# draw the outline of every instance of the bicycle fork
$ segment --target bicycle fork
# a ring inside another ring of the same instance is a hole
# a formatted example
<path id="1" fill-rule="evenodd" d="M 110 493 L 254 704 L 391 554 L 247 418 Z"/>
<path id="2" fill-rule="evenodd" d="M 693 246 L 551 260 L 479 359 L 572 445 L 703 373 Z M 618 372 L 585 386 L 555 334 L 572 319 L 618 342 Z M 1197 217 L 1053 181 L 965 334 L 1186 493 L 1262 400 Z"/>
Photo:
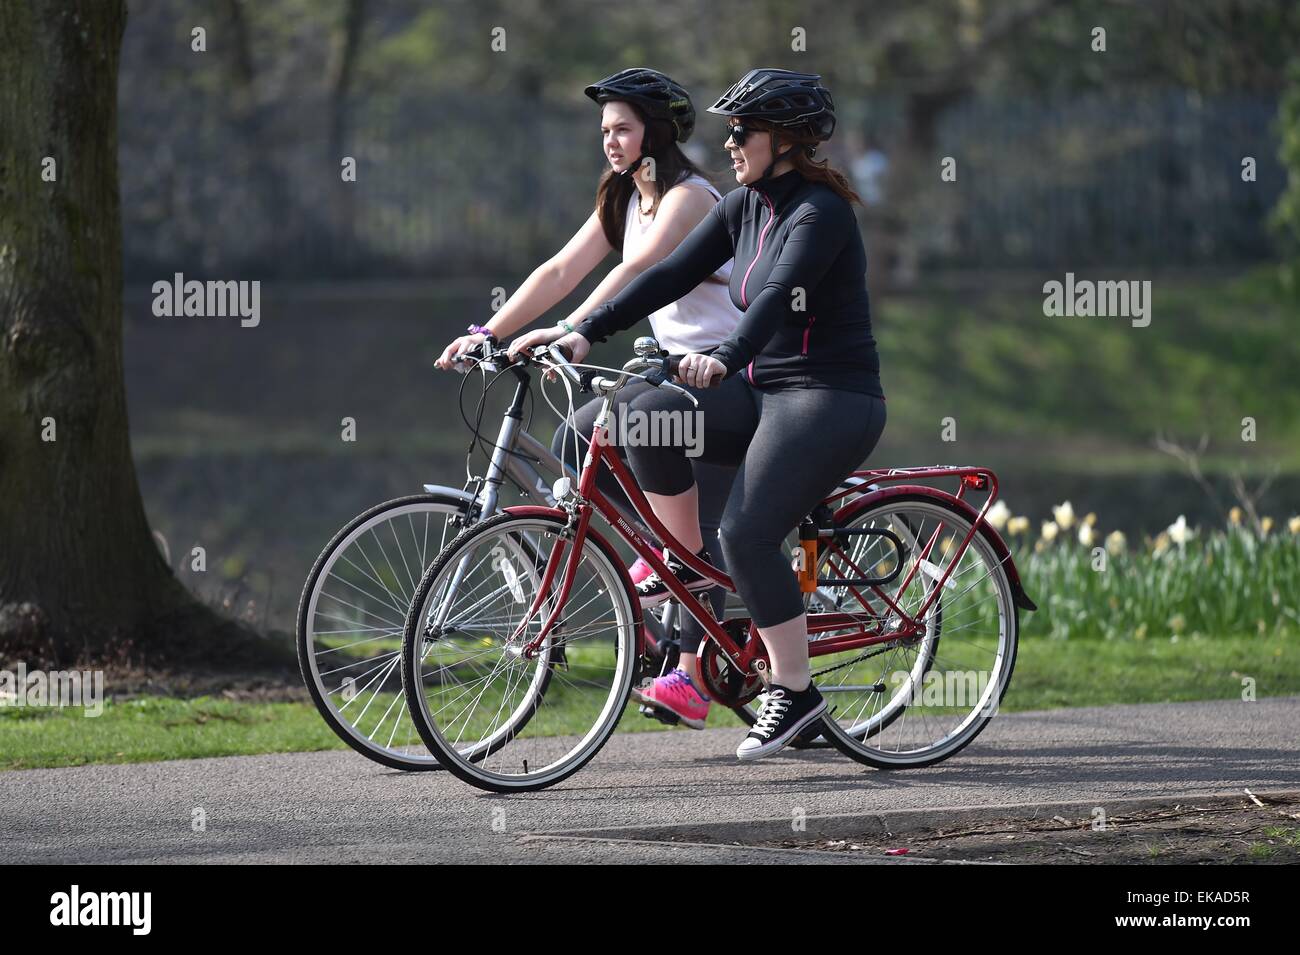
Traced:
<path id="1" fill-rule="evenodd" d="M 522 647 L 521 656 L 532 660 L 555 626 L 570 593 L 582 552 L 581 546 L 590 522 L 592 508 L 588 505 L 578 505 L 570 514 L 569 523 L 557 534 L 556 541 L 548 558 L 539 589 L 523 619 L 509 639 L 509 644 L 521 639 L 528 626 L 540 611 L 563 564 L 563 574 L 555 602 L 537 634 Z"/>

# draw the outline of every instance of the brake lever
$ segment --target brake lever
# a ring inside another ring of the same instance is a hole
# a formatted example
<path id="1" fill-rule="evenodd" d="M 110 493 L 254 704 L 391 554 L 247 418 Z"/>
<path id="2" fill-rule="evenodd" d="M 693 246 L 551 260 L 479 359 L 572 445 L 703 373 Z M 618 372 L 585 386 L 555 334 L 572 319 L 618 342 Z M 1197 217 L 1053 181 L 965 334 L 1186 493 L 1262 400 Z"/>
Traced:
<path id="1" fill-rule="evenodd" d="M 698 399 L 688 390 L 671 382 L 665 381 L 658 387 L 666 387 L 671 389 L 680 393 L 690 400 L 693 405 L 697 408 L 699 407 Z"/>
<path id="2" fill-rule="evenodd" d="M 582 380 L 581 373 L 572 366 L 572 352 L 568 353 L 558 345 L 552 343 L 545 346 L 547 355 L 557 364 L 555 370 L 569 379 L 571 383 L 582 387 Z"/>
<path id="3" fill-rule="evenodd" d="M 477 356 L 472 352 L 459 352 L 451 357 L 452 370 L 462 375 L 467 375 L 482 365 L 483 360 Z"/>
<path id="4" fill-rule="evenodd" d="M 657 386 L 668 383 L 670 375 L 661 365 L 648 371 L 643 376 L 644 380 L 653 385 Z"/>

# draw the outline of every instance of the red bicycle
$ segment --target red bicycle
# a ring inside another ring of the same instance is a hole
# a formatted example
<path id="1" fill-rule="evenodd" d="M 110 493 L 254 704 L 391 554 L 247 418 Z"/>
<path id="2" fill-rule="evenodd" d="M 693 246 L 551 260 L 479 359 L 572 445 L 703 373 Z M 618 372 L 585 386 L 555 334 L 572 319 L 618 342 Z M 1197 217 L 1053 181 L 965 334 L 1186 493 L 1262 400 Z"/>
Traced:
<path id="1" fill-rule="evenodd" d="M 561 375 L 568 389 L 584 386 L 605 398 L 576 487 L 567 476 L 556 483 L 557 507 L 516 506 L 463 532 L 440 553 L 415 590 L 406 622 L 402 652 L 402 681 L 413 723 L 441 765 L 468 783 L 495 792 L 531 791 L 560 783 L 593 757 L 614 732 L 648 656 L 642 614 L 624 559 L 592 520 L 594 514 L 662 576 L 673 595 L 708 631 L 699 662 L 708 694 L 724 706 L 741 706 L 763 693 L 768 674 L 765 647 L 748 617 L 720 620 L 671 574 L 655 547 L 625 520 L 595 485 L 599 467 L 610 467 L 645 524 L 693 569 L 734 593 L 731 577 L 683 549 L 656 517 L 624 464 L 603 440 L 615 394 L 635 377 L 691 395 L 671 382 L 677 358 L 663 355 L 652 338 L 636 341 L 637 357 L 618 370 L 571 364 L 552 346 L 523 359 Z M 812 678 L 831 705 L 820 731 L 831 744 L 855 760 L 882 769 L 926 766 L 947 758 L 971 743 L 993 715 L 1009 684 L 1016 657 L 1019 609 L 1033 610 L 1005 543 L 984 518 L 997 495 L 997 475 L 982 466 L 860 470 L 792 530 L 792 567 L 806 596 Z M 955 478 L 956 493 L 917 482 Z M 966 498 L 967 491 L 985 492 L 978 511 Z M 611 372 L 615 377 L 583 376 L 582 368 Z"/>

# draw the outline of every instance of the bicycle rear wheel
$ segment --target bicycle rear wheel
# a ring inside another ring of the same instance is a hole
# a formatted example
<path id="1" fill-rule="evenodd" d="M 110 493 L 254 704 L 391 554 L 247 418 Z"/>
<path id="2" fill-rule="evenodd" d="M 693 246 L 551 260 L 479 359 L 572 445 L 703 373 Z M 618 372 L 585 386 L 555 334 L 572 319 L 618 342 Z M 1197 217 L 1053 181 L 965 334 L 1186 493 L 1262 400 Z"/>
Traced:
<path id="1" fill-rule="evenodd" d="M 885 536 L 857 535 L 831 550 L 820 574 L 838 577 L 886 576 L 901 557 L 903 568 L 893 582 L 875 587 L 836 587 L 838 610 L 856 615 L 871 634 L 900 630 L 904 615 L 917 620 L 921 632 L 869 647 L 818 654 L 818 642 L 835 634 L 814 634 L 809 643 L 813 680 L 830 704 L 832 714 L 822 721 L 829 741 L 848 756 L 878 768 L 921 767 L 948 758 L 969 744 L 990 720 L 1009 685 L 1016 654 L 1019 622 L 1008 576 L 984 534 L 976 533 L 937 594 L 938 582 L 955 556 L 955 549 L 971 528 L 971 520 L 959 508 L 921 495 L 903 495 L 864 509 L 851 520 L 850 527 L 890 529 L 904 543 L 902 554 Z M 923 618 L 915 616 L 931 595 L 936 596 Z"/>
<path id="2" fill-rule="evenodd" d="M 418 583 L 407 618 L 402 651 L 402 682 L 413 721 L 423 741 L 443 766 L 469 784 L 494 792 L 533 791 L 561 782 L 593 757 L 613 733 L 627 702 L 636 665 L 636 637 L 642 621 L 614 549 L 594 532 L 587 535 L 569 596 L 555 628 L 530 656 L 528 650 L 554 606 L 560 584 L 558 574 L 532 617 L 528 614 L 542 585 L 544 565 L 566 524 L 561 517 L 502 515 L 468 529 L 446 548 Z"/>

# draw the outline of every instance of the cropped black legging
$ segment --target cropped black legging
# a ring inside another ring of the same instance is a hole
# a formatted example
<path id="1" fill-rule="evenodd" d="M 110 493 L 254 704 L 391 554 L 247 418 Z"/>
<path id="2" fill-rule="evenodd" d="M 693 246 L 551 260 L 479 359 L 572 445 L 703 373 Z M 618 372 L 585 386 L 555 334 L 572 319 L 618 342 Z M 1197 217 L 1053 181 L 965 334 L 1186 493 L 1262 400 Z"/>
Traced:
<path id="1" fill-rule="evenodd" d="M 727 566 L 717 541 L 721 518 L 736 472 L 735 465 L 713 464 L 683 457 L 699 489 L 700 526 L 707 554 L 711 563 L 723 570 Z M 580 437 L 577 454 L 577 468 L 581 467 L 602 399 L 596 398 L 577 409 L 574 415 L 575 430 Z M 563 425 L 556 430 L 551 449 L 565 464 L 568 471 L 575 473 L 574 431 Z M 659 390 L 644 381 L 632 381 L 617 393 L 613 411 L 615 415 L 624 414 L 641 395 Z M 696 653 L 703 638 L 703 628 L 688 612 L 681 615 L 681 651 L 688 654 Z M 597 477 L 597 486 L 612 501 L 631 509 L 630 503 L 609 468 L 602 468 Z M 721 619 L 725 606 L 726 590 L 719 587 L 709 590 L 708 596 L 716 615 Z M 614 445 L 623 461 L 628 461 L 626 448 Z"/>
<path id="2" fill-rule="evenodd" d="M 754 622 L 762 628 L 779 624 L 804 613 L 804 604 L 789 555 L 783 552 L 785 540 L 801 519 L 867 458 L 881 437 L 885 422 L 885 399 L 852 391 L 811 387 L 755 388 L 739 373 L 712 389 L 690 389 L 700 402 L 703 440 L 698 462 L 739 466 L 722 518 L 719 537 L 729 573 Z M 624 449 L 641 488 L 651 492 L 672 496 L 688 490 L 695 477 L 684 447 L 635 445 Z M 692 412 L 692 406 L 684 397 L 665 388 L 641 391 L 630 403 L 634 410 Z"/>

